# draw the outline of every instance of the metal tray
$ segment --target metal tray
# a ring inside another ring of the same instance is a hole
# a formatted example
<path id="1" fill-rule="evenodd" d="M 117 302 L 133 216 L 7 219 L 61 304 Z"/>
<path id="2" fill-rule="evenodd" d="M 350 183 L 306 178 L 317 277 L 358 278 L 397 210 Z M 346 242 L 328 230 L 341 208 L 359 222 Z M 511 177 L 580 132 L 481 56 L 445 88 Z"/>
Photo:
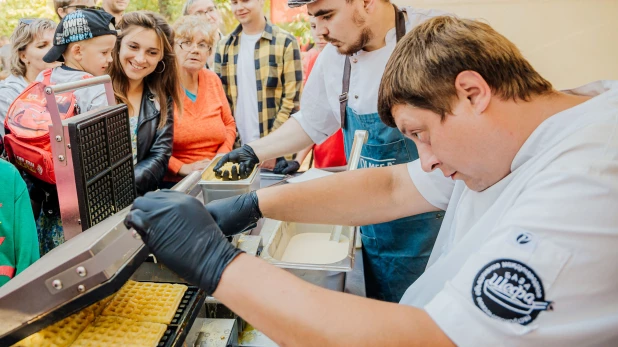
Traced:
<path id="1" fill-rule="evenodd" d="M 341 235 L 345 236 L 349 239 L 348 252 L 345 258 L 337 262 L 329 264 L 314 264 L 296 263 L 281 261 L 281 257 L 291 238 L 298 234 L 306 232 L 330 233 L 335 226 L 331 225 L 309 224 L 301 223 L 285 222 L 270 220 L 269 223 L 265 223 L 260 234 L 267 240 L 263 249 L 260 255 L 264 260 L 278 267 L 282 268 L 307 281 L 316 285 L 333 290 L 339 291 L 343 291 L 345 284 L 345 273 L 351 271 L 354 265 L 355 249 L 356 227 L 347 226 L 343 226 Z"/>
<path id="2" fill-rule="evenodd" d="M 206 169 L 202 172 L 202 176 L 199 184 L 202 188 L 203 196 L 205 204 L 211 201 L 221 199 L 246 193 L 260 188 L 260 170 L 256 167 L 247 179 L 232 181 L 227 181 L 215 180 L 214 167 L 221 159 L 222 155 L 219 155 L 214 158 Z"/>

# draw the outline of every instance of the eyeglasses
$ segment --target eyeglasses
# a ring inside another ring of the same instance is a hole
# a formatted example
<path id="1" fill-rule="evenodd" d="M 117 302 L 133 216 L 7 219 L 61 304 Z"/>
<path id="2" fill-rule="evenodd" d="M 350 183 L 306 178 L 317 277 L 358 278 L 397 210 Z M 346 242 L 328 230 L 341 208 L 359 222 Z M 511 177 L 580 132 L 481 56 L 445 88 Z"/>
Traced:
<path id="1" fill-rule="evenodd" d="M 37 20 L 36 18 L 20 18 L 18 24 L 29 25 L 33 23 L 33 22 Z"/>
<path id="2" fill-rule="evenodd" d="M 217 11 L 216 7 L 210 7 L 203 11 L 197 11 L 191 14 L 194 15 L 209 15 Z"/>
<path id="3" fill-rule="evenodd" d="M 183 50 L 189 52 L 191 52 L 194 45 L 193 42 L 187 41 L 183 41 L 179 43 L 178 42 L 179 47 Z M 197 50 L 205 52 L 210 51 L 211 47 L 211 46 L 205 43 L 201 42 L 196 44 Z"/>
<path id="4" fill-rule="evenodd" d="M 78 5 L 70 5 L 62 7 L 62 9 L 74 8 L 76 10 L 90 9 L 93 10 L 103 10 L 103 8 L 101 7 L 96 6 Z"/>

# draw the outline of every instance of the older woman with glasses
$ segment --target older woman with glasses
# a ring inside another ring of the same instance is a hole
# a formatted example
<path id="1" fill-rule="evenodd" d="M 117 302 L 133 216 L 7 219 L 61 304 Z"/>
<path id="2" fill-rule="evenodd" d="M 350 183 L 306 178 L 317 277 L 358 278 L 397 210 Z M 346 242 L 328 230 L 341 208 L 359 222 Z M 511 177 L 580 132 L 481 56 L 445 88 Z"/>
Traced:
<path id="1" fill-rule="evenodd" d="M 48 64 L 41 59 L 53 45 L 53 37 L 56 27 L 56 23 L 48 19 L 21 19 L 11 36 L 10 42 L 12 42 L 10 60 L 10 70 L 11 74 L 0 86 L 0 135 L 4 137 L 4 120 L 9 107 L 18 95 L 26 88 L 28 84 L 35 80 L 39 73 L 45 69 L 55 67 L 57 63 Z"/>
<path id="2" fill-rule="evenodd" d="M 236 126 L 220 80 L 215 73 L 204 68 L 205 63 L 212 50 L 213 38 L 216 29 L 211 26 L 199 16 L 183 16 L 174 24 L 175 36 L 174 48 L 179 68 L 180 79 L 184 92 L 183 111 L 181 116 L 175 116 L 173 150 L 165 180 L 164 187 L 169 187 L 193 171 L 204 169 L 216 154 L 230 152 L 236 136 Z"/>

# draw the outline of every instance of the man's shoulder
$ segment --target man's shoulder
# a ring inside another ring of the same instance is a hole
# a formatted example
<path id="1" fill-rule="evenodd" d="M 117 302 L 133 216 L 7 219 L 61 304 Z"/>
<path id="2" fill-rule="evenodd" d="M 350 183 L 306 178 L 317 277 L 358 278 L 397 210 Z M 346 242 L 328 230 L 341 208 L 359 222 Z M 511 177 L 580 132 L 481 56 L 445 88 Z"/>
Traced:
<path id="1" fill-rule="evenodd" d="M 270 24 L 272 28 L 272 35 L 278 39 L 286 39 L 286 43 L 297 40 L 296 37 L 289 32 L 279 26 L 272 24 Z"/>
<path id="2" fill-rule="evenodd" d="M 406 6 L 401 8 L 407 15 L 407 25 L 413 27 L 408 29 L 411 30 L 415 26 L 425 21 L 434 17 L 443 16 L 453 16 L 454 14 L 440 10 L 435 9 L 417 8 Z"/>

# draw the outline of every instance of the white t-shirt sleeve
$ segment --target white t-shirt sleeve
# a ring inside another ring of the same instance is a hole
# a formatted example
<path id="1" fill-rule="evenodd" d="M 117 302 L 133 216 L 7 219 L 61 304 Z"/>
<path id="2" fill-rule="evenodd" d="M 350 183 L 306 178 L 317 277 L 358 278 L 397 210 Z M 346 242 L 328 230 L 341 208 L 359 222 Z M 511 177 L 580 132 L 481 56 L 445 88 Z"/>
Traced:
<path id="1" fill-rule="evenodd" d="M 325 74 L 325 64 L 341 64 L 343 67 L 343 61 L 336 53 L 336 48 L 328 44 L 318 57 L 302 93 L 300 103 L 300 111 L 292 115 L 300 124 L 303 129 L 316 144 L 320 144 L 326 140 L 341 127 L 339 109 L 333 110 L 329 101 L 333 96 L 327 93 Z"/>
<path id="2" fill-rule="evenodd" d="M 460 270 L 424 308 L 436 323 L 454 343 L 460 346 L 547 346 L 554 345 L 591 346 L 615 345 L 618 340 L 618 280 L 616 249 L 618 249 L 618 215 L 616 211 L 618 191 L 618 184 L 609 172 L 616 172 L 618 165 L 613 165 L 613 169 L 599 170 L 593 167 L 584 175 L 580 172 L 564 173 L 564 167 L 546 171 L 534 177 L 521 195 L 517 196 L 514 204 L 492 229 L 487 230 L 487 237 L 476 251 L 463 264 Z"/>
<path id="3" fill-rule="evenodd" d="M 107 97 L 105 91 L 104 85 L 98 85 L 79 90 L 75 92 L 76 98 L 80 107 L 81 113 L 107 106 L 108 104 Z"/>
<path id="4" fill-rule="evenodd" d="M 442 210 L 446 210 L 455 185 L 452 179 L 444 177 L 440 170 L 435 170 L 429 173 L 425 172 L 421 167 L 421 163 L 420 158 L 407 164 L 409 174 L 416 187 L 424 198 L 432 205 Z"/>

